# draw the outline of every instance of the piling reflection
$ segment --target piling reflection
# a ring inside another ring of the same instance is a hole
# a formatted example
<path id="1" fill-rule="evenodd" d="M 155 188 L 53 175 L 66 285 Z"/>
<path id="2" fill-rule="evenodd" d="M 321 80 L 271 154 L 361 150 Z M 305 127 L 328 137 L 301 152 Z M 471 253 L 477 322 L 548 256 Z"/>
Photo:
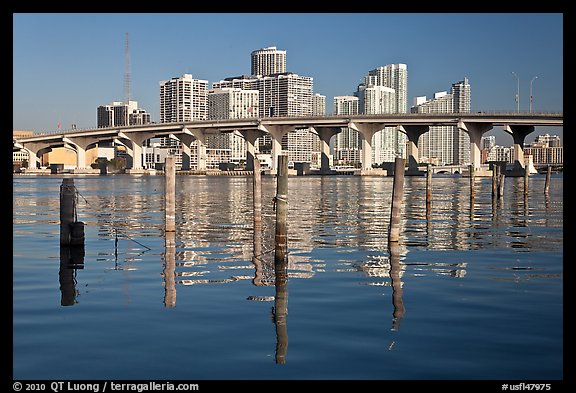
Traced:
<path id="1" fill-rule="evenodd" d="M 60 247 L 60 259 L 59 280 L 61 295 L 61 306 L 71 306 L 77 303 L 76 298 L 79 294 L 76 288 L 77 282 L 76 278 L 77 274 L 77 269 L 84 269 L 84 262 L 85 252 L 83 247 Z"/>
<path id="2" fill-rule="evenodd" d="M 165 243 L 164 266 L 163 273 L 165 294 L 164 297 L 164 306 L 167 308 L 174 308 L 176 305 L 175 271 L 176 250 L 175 239 L 175 232 L 170 231 L 165 233 Z"/>
<path id="3" fill-rule="evenodd" d="M 276 336 L 276 349 L 275 360 L 277 364 L 285 364 L 288 345 L 287 322 L 287 312 L 288 294 L 287 290 L 288 272 L 287 256 L 285 259 L 275 259 L 275 300 L 273 314 L 273 319 L 275 324 Z"/>
<path id="4" fill-rule="evenodd" d="M 402 296 L 403 296 L 403 292 L 401 278 L 401 273 L 402 271 L 400 261 L 400 249 L 397 242 L 390 242 L 389 245 L 390 258 L 389 256 L 390 266 L 389 274 L 392 288 L 392 301 L 394 310 L 393 313 L 392 326 L 391 330 L 395 331 L 399 330 L 401 321 L 405 313 L 405 309 Z"/>

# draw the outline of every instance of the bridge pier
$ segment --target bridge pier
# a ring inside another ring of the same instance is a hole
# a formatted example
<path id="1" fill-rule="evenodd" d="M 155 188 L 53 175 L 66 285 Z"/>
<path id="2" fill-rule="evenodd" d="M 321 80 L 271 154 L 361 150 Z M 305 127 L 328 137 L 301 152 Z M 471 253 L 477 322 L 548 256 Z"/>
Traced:
<path id="1" fill-rule="evenodd" d="M 256 143 L 257 139 L 263 135 L 262 131 L 256 129 L 252 130 L 243 131 L 242 134 L 246 142 L 246 160 L 245 169 L 249 171 L 255 170 L 256 150 Z"/>
<path id="2" fill-rule="evenodd" d="M 534 131 L 536 127 L 529 125 L 512 125 L 506 124 L 503 128 L 504 131 L 512 135 L 513 139 L 513 153 L 514 167 L 513 171 L 523 175 L 524 172 L 525 162 L 523 150 L 524 143 L 526 136 Z"/>
<path id="3" fill-rule="evenodd" d="M 191 151 L 191 146 L 195 138 L 190 132 L 186 133 L 187 129 L 185 127 L 184 133 L 175 135 L 181 143 L 182 149 L 182 159 L 181 170 L 190 170 L 192 162 Z"/>
<path id="4" fill-rule="evenodd" d="M 418 168 L 419 158 L 418 141 L 421 135 L 429 131 L 429 125 L 399 125 L 398 130 L 406 134 L 408 139 L 407 153 L 408 163 L 408 169 L 405 175 L 419 175 L 424 174 Z"/>
<path id="5" fill-rule="evenodd" d="M 132 134 L 129 136 L 124 133 L 119 133 L 119 136 L 130 141 L 131 145 L 132 155 L 132 166 L 129 170 L 135 170 L 139 171 L 143 170 L 142 155 L 142 147 L 144 142 L 149 139 L 154 137 L 156 134 L 149 132 L 142 132 L 138 134 Z"/>
<path id="6" fill-rule="evenodd" d="M 331 173 L 329 161 L 330 148 L 329 144 L 332 137 L 342 131 L 340 127 L 315 127 L 320 140 L 321 161 L 321 165 L 320 174 L 327 174 Z"/>
<path id="7" fill-rule="evenodd" d="M 493 125 L 490 123 L 485 123 L 465 122 L 459 119 L 458 124 L 458 128 L 468 133 L 470 140 L 470 159 L 471 163 L 475 169 L 481 169 L 481 156 L 480 151 L 481 141 L 482 135 L 492 129 Z"/>
<path id="8" fill-rule="evenodd" d="M 372 139 L 375 133 L 385 128 L 385 125 L 381 123 L 360 123 L 350 121 L 348 127 L 355 130 L 361 134 L 362 140 L 362 152 L 361 157 L 362 171 L 372 170 Z"/>
<path id="9" fill-rule="evenodd" d="M 284 135 L 291 131 L 295 130 L 295 126 L 277 125 L 265 125 L 259 124 L 258 129 L 271 135 L 272 142 L 271 157 L 272 168 L 271 169 L 273 174 L 277 172 L 278 168 L 278 158 L 282 153 L 282 147 L 281 143 Z"/>
<path id="10" fill-rule="evenodd" d="M 86 163 L 86 152 L 88 145 L 97 142 L 98 140 L 94 138 L 82 137 L 64 137 L 63 140 L 65 144 L 71 145 L 76 152 L 77 157 L 76 164 L 76 169 L 86 169 L 90 167 Z"/>

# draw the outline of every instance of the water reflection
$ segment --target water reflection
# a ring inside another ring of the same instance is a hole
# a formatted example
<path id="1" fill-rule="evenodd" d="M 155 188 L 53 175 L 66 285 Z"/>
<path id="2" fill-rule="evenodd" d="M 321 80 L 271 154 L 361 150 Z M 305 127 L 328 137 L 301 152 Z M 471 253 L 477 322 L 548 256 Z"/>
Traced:
<path id="1" fill-rule="evenodd" d="M 76 297 L 80 294 L 76 288 L 77 282 L 77 269 L 84 269 L 84 262 L 85 252 L 83 247 L 60 247 L 60 259 L 59 280 L 61 295 L 61 306 L 71 306 L 77 303 Z"/>
<path id="2" fill-rule="evenodd" d="M 525 195 L 522 178 L 506 178 L 504 197 L 492 197 L 491 178 L 476 178 L 474 200 L 470 199 L 469 178 L 437 175 L 432 182 L 432 205 L 426 206 L 426 177 L 406 177 L 400 245 L 402 255 L 411 250 L 483 250 L 489 248 L 508 248 L 517 251 L 554 251 L 562 248 L 563 204 L 563 177 L 552 176 L 549 193 L 542 192 L 545 176 L 530 178 L 531 190 Z M 274 236 L 274 216 L 272 198 L 275 193 L 275 178 L 262 177 L 262 220 L 260 229 L 252 224 L 251 178 L 177 176 L 176 191 L 178 249 L 167 239 L 163 274 L 166 291 L 165 307 L 175 306 L 171 285 L 217 284 L 249 279 L 256 287 L 270 287 L 275 284 L 274 263 L 270 260 Z M 290 278 L 310 278 L 327 270 L 346 272 L 340 265 L 359 267 L 369 275 L 389 274 L 386 258 L 378 256 L 388 254 L 386 231 L 389 219 L 392 179 L 348 176 L 320 177 L 289 178 L 288 242 L 291 251 L 287 269 Z M 77 186 L 84 198 L 79 210 L 87 228 L 95 228 L 99 240 L 110 242 L 118 234 L 123 242 L 130 245 L 139 240 L 145 245 L 163 234 L 162 176 L 108 176 L 104 178 L 77 178 Z M 14 179 L 14 235 L 19 236 L 33 225 L 52 225 L 58 210 L 58 188 L 62 179 Z M 414 264 L 414 274 L 446 274 L 462 277 L 466 270 L 455 266 L 447 273 L 447 267 L 436 261 L 425 268 Z M 72 305 L 70 286 L 73 271 L 61 266 L 61 287 L 66 294 L 64 303 Z M 114 261 L 117 269 L 128 270 L 134 267 L 129 264 L 118 266 L 118 256 L 101 251 L 112 248 L 107 244 L 98 250 L 98 261 Z M 347 258 L 347 254 L 360 250 L 377 256 L 364 264 Z M 335 249 L 336 261 L 317 258 L 320 249 Z M 534 233 L 534 225 L 547 228 L 546 235 Z M 48 230 L 40 234 L 49 238 L 55 235 Z"/>
<path id="3" fill-rule="evenodd" d="M 389 273 L 391 282 L 392 290 L 393 317 L 391 330 L 395 331 L 399 330 L 401 320 L 405 313 L 405 309 L 402 297 L 403 295 L 401 276 L 402 271 L 400 263 L 400 252 L 398 243 L 394 242 L 389 242 L 390 259 L 390 269 Z"/>
<path id="4" fill-rule="evenodd" d="M 288 345 L 287 322 L 287 314 L 288 294 L 287 290 L 288 274 L 288 257 L 284 259 L 279 259 L 275 261 L 275 299 L 273 313 L 273 318 L 275 326 L 277 343 L 276 344 L 276 349 L 275 360 L 277 364 L 285 364 Z"/>

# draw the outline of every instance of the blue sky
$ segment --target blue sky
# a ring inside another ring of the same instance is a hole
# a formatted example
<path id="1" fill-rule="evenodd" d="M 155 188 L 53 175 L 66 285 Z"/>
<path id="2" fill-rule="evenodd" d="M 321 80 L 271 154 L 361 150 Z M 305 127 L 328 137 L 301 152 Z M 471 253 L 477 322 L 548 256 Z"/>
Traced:
<path id="1" fill-rule="evenodd" d="M 559 13 L 325 13 L 195 13 L 181 14 L 159 13 L 14 13 L 13 18 L 13 129 L 54 132 L 60 122 L 63 130 L 75 123 L 80 128 L 96 127 L 96 107 L 115 101 L 122 101 L 124 96 L 125 34 L 129 33 L 131 81 L 131 96 L 158 121 L 159 117 L 159 81 L 189 73 L 195 78 L 208 80 L 209 85 L 226 77 L 250 73 L 250 52 L 271 45 L 287 51 L 287 70 L 314 79 L 314 93 L 326 95 L 328 113 L 332 112 L 333 96 L 352 94 L 369 70 L 386 64 L 405 63 L 408 67 L 408 107 L 412 105 L 412 97 L 424 95 L 431 97 L 436 91 L 450 91 L 451 84 L 468 77 L 471 87 L 472 111 L 516 111 L 515 97 L 517 81 L 512 72 L 518 75 L 520 82 L 520 110 L 528 112 L 530 79 L 539 76 L 533 82 L 533 111 L 563 112 L 563 15 Z M 513 139 L 497 128 L 489 133 L 495 135 L 499 144 L 510 145 Z M 531 141 L 535 135 L 546 132 L 562 135 L 562 128 L 540 128 L 526 140 Z"/>

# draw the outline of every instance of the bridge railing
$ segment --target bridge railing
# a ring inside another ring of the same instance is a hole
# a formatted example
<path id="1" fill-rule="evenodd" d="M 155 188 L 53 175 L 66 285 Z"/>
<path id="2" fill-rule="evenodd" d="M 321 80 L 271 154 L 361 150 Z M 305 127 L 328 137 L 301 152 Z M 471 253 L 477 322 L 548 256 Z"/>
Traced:
<path id="1" fill-rule="evenodd" d="M 517 118 L 544 116 L 563 116 L 563 112 L 551 111 L 525 112 L 516 112 L 492 110 L 488 111 L 465 112 L 443 113 L 407 113 L 373 114 L 343 115 L 337 114 L 294 116 L 284 117 L 266 117 L 254 118 L 232 119 L 216 119 L 198 120 L 198 123 L 220 123 L 224 124 L 232 122 L 255 120 L 262 121 L 287 120 L 301 118 L 348 118 L 352 119 L 359 118 L 378 118 L 384 116 L 390 118 L 421 117 L 435 117 L 458 116 L 472 117 L 501 116 Z M 140 127 L 169 126 L 182 125 L 189 122 L 155 123 L 157 122 L 141 125 L 93 128 L 78 128 L 63 130 L 47 131 L 37 132 L 31 137 L 57 135 L 63 135 L 86 132 L 136 128 Z M 17 139 L 24 139 L 25 137 Z"/>

